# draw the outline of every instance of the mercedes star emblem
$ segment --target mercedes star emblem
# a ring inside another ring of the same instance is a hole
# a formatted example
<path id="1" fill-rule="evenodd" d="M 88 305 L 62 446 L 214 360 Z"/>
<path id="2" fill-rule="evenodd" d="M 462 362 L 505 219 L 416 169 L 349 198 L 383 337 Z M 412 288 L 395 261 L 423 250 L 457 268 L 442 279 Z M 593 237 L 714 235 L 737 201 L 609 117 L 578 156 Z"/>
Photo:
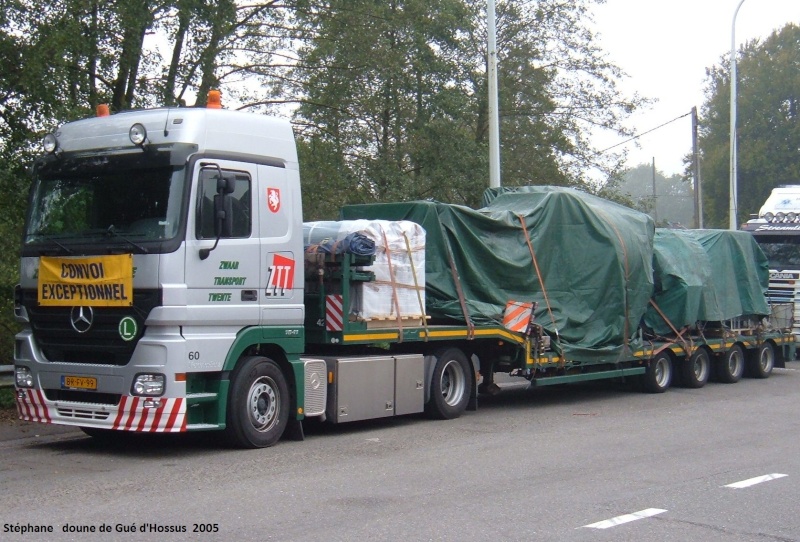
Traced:
<path id="1" fill-rule="evenodd" d="M 70 322 L 73 329 L 79 333 L 85 333 L 89 331 L 93 323 L 94 316 L 92 308 L 88 306 L 79 306 L 71 308 L 70 317 Z"/>

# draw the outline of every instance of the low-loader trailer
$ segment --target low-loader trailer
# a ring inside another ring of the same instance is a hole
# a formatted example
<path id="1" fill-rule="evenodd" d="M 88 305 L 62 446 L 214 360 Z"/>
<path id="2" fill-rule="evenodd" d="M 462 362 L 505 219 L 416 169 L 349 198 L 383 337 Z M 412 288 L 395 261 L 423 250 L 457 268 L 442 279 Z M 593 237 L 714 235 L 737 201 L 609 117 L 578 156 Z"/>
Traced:
<path id="1" fill-rule="evenodd" d="M 322 418 L 334 423 L 426 412 L 433 418 L 450 419 L 477 407 L 479 392 L 496 392 L 493 376 L 497 371 L 525 378 L 535 386 L 603 379 L 637 379 L 650 392 L 663 392 L 674 382 L 699 388 L 711 377 L 734 383 L 745 373 L 761 378 L 795 354 L 790 322 L 779 322 L 770 310 L 731 319 L 672 324 L 666 333 L 637 325 L 654 287 L 646 250 L 642 259 L 644 285 L 635 291 L 629 284 L 631 243 L 612 251 L 623 263 L 601 257 L 578 262 L 582 270 L 603 260 L 610 270 L 621 269 L 621 302 L 592 304 L 593 295 L 617 289 L 616 275 L 591 271 L 579 281 L 600 281 L 592 293 L 547 287 L 557 273 L 520 210 L 499 231 L 508 232 L 524 256 L 496 279 L 502 300 L 488 302 L 469 292 L 476 281 L 489 291 L 490 276 L 471 277 L 473 266 L 462 258 L 467 241 L 455 239 L 433 244 L 439 233 L 397 216 L 363 217 L 352 232 L 306 239 L 314 223 L 303 225 L 299 167 L 292 130 L 288 121 L 224 109 L 162 108 L 99 116 L 65 124 L 44 139 L 44 154 L 36 161 L 21 252 L 20 283 L 15 292 L 15 315 L 24 328 L 16 337 L 14 356 L 17 407 L 22 420 L 78 426 L 90 435 L 112 436 L 115 431 L 148 432 L 220 431 L 235 445 L 254 448 L 273 445 L 284 435 L 302 439 L 305 418 Z M 583 222 L 572 219 L 570 233 L 558 243 L 565 248 Z M 561 190 L 553 193 L 570 205 L 584 197 Z M 613 325 L 598 329 L 599 309 L 612 316 Z M 641 220 L 642 244 L 653 235 L 652 223 Z M 532 286 L 502 290 L 523 274 Z M 367 240 L 367 251 L 354 250 L 352 234 Z M 454 294 L 442 293 L 439 280 L 450 281 Z M 380 210 L 354 208 L 350 214 L 380 214 Z M 384 234 L 399 225 L 393 241 Z M 484 211 L 477 222 L 495 217 Z M 364 236 L 371 226 L 381 234 Z"/>

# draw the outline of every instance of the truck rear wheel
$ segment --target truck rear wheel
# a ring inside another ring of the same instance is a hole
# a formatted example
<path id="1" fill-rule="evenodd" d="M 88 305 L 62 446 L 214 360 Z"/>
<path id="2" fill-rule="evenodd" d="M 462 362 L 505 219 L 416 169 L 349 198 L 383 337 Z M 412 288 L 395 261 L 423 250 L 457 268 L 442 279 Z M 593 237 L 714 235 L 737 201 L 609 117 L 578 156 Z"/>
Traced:
<path id="1" fill-rule="evenodd" d="M 470 395 L 469 363 L 463 352 L 456 348 L 449 348 L 438 351 L 434 356 L 436 360 L 431 383 L 430 398 L 425 407 L 426 413 L 431 417 L 439 419 L 453 419 L 458 417 L 465 411 Z"/>
<path id="2" fill-rule="evenodd" d="M 642 375 L 641 380 L 644 391 L 651 393 L 663 393 L 668 389 L 672 381 L 673 369 L 672 357 L 666 352 L 662 352 L 652 359 L 651 359 L 645 373 Z"/>
<path id="3" fill-rule="evenodd" d="M 720 382 L 727 383 L 735 383 L 740 380 L 744 370 L 745 363 L 743 350 L 740 346 L 735 344 L 719 358 L 717 365 L 717 377 Z"/>
<path id="4" fill-rule="evenodd" d="M 773 346 L 770 342 L 765 342 L 757 349 L 749 353 L 746 363 L 747 375 L 754 378 L 766 378 L 770 375 L 775 364 L 775 351 Z"/>
<path id="5" fill-rule="evenodd" d="M 698 348 L 689 358 L 685 360 L 681 366 L 681 381 L 682 385 L 688 388 L 701 388 L 706 384 L 709 378 L 711 370 L 711 362 L 708 352 L 702 348 Z"/>
<path id="6" fill-rule="evenodd" d="M 266 357 L 251 357 L 242 359 L 232 375 L 226 419 L 226 435 L 232 444 L 245 448 L 260 448 L 272 446 L 279 440 L 287 425 L 289 416 L 289 395 L 287 383 L 281 370 L 275 362 Z"/>

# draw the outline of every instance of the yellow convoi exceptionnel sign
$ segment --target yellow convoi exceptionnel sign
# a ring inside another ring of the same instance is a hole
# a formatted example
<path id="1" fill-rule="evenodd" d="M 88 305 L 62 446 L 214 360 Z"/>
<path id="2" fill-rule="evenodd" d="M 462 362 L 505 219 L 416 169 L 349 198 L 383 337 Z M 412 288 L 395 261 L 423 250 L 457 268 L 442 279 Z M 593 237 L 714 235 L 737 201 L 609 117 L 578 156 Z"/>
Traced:
<path id="1" fill-rule="evenodd" d="M 131 306 L 133 299 L 133 260 L 131 254 L 123 254 L 80 258 L 41 257 L 38 276 L 38 300 L 40 306 Z"/>

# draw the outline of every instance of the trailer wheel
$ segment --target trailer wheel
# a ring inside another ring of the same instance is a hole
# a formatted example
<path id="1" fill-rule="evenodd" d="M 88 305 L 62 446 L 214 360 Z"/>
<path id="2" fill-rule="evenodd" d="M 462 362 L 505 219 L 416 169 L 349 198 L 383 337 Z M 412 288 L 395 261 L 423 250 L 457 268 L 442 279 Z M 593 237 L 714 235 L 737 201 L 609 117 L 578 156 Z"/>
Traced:
<path id="1" fill-rule="evenodd" d="M 747 376 L 763 379 L 768 377 L 771 373 L 775 365 L 775 351 L 773 345 L 768 342 L 764 342 L 759 348 L 754 351 L 749 353 L 747 360 Z"/>
<path id="2" fill-rule="evenodd" d="M 735 344 L 719 358 L 717 366 L 717 377 L 720 382 L 727 383 L 735 383 L 739 381 L 744 371 L 745 360 L 743 351 L 741 346 Z"/>
<path id="3" fill-rule="evenodd" d="M 650 361 L 646 371 L 642 376 L 642 383 L 644 390 L 649 393 L 662 393 L 666 391 L 671 384 L 673 372 L 673 365 L 671 355 L 666 352 L 662 352 Z"/>
<path id="4" fill-rule="evenodd" d="M 453 419 L 458 417 L 465 411 L 470 395 L 469 364 L 463 352 L 456 348 L 448 348 L 437 352 L 434 356 L 436 361 L 432 377 L 430 392 L 430 398 L 425 407 L 425 411 L 430 417 L 438 419 Z"/>
<path id="5" fill-rule="evenodd" d="M 688 388 L 701 388 L 706 384 L 709 378 L 711 370 L 711 362 L 708 352 L 702 348 L 698 348 L 691 356 L 682 363 L 681 368 L 681 381 L 682 385 Z"/>
<path id="6" fill-rule="evenodd" d="M 260 448 L 272 446 L 279 440 L 287 425 L 289 416 L 289 396 L 288 387 L 283 373 L 275 362 L 265 357 L 250 357 L 242 359 L 232 375 L 226 418 L 226 436 L 233 445 L 245 448 Z"/>

